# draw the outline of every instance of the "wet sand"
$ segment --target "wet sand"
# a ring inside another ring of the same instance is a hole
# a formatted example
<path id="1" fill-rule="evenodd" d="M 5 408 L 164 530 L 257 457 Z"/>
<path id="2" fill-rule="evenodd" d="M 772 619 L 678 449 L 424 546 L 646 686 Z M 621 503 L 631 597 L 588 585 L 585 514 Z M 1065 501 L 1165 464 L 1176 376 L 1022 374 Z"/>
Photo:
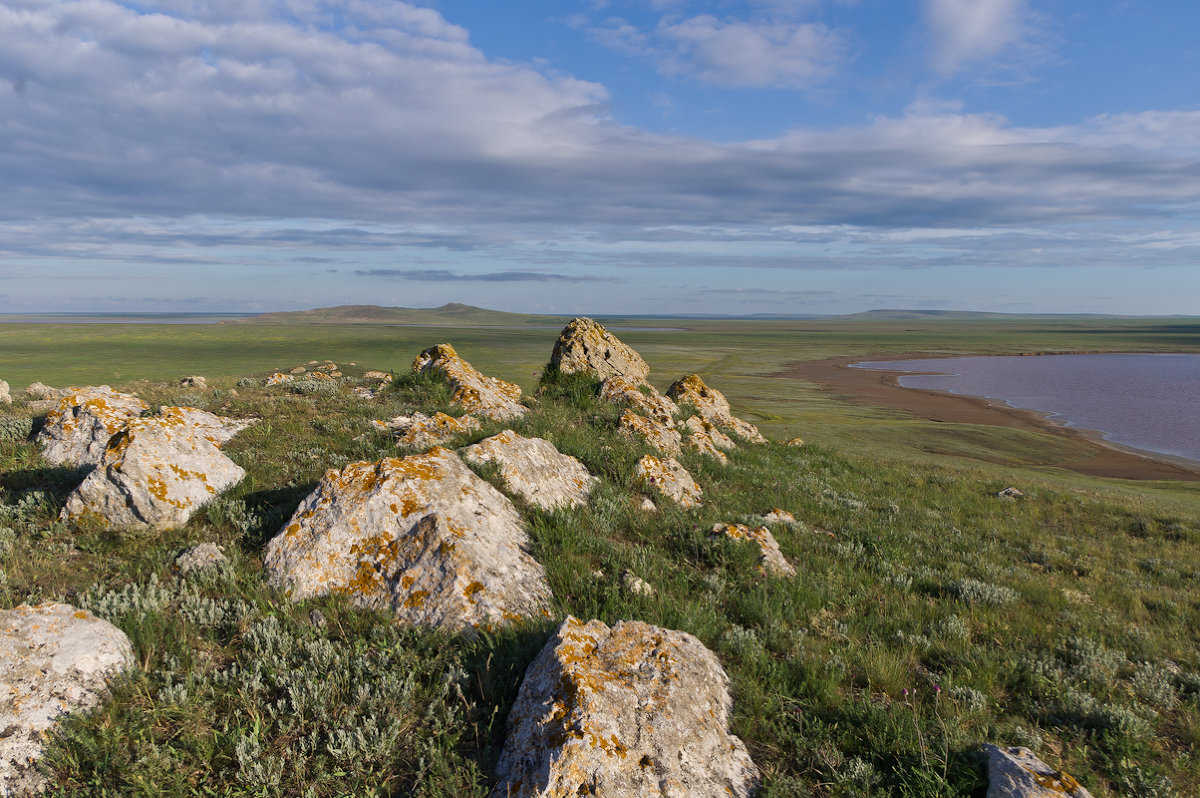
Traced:
<path id="1" fill-rule="evenodd" d="M 1045 464 L 1089 475 L 1136 480 L 1175 480 L 1200 481 L 1200 469 L 1189 462 L 1167 456 L 1151 456 L 1106 441 L 1095 431 L 1062 426 L 1035 412 L 1012 408 L 1004 403 L 983 398 L 899 386 L 898 377 L 915 373 L 850 368 L 848 364 L 861 362 L 910 360 L 953 356 L 924 353 L 887 353 L 854 357 L 792 363 L 779 376 L 805 380 L 828 386 L 839 392 L 850 395 L 855 403 L 903 410 L 933 421 L 1009 427 L 1057 435 L 1083 442 L 1096 451 L 1095 455 L 1085 460 Z"/>

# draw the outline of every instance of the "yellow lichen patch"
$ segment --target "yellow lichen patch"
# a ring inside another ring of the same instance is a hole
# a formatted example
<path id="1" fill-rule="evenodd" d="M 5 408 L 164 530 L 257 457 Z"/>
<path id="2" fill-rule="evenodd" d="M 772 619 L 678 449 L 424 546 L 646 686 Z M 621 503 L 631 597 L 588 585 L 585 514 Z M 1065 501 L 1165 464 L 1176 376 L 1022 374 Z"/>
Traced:
<path id="1" fill-rule="evenodd" d="M 472 581 L 464 590 L 464 597 L 472 603 L 476 603 L 476 595 L 485 590 L 485 586 L 480 581 Z"/>
<path id="2" fill-rule="evenodd" d="M 1023 766 L 1034 778 L 1038 785 L 1045 789 L 1064 794 L 1069 796 L 1077 793 L 1080 789 L 1079 783 L 1065 771 L 1061 771 L 1049 774 L 1038 773 L 1027 766 Z"/>
<path id="3" fill-rule="evenodd" d="M 418 590 L 413 592 L 407 597 L 403 603 L 404 609 L 418 609 L 423 606 L 429 594 L 427 590 Z"/>

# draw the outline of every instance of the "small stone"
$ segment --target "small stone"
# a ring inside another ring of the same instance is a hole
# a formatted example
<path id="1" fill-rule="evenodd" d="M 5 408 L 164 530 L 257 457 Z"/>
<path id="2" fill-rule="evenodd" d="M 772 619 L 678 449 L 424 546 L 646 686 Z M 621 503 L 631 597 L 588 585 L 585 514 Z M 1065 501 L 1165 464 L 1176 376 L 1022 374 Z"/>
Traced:
<path id="1" fill-rule="evenodd" d="M 309 614 L 309 619 L 312 626 L 319 629 L 324 629 L 327 625 L 327 620 L 324 614 L 317 608 L 313 608 Z"/>
<path id="2" fill-rule="evenodd" d="M 799 437 L 794 437 L 786 441 L 785 445 L 792 447 L 800 447 L 804 445 L 804 440 Z"/>
<path id="3" fill-rule="evenodd" d="M 210 542 L 204 542 L 191 547 L 181 552 L 175 561 L 175 567 L 178 572 L 185 575 L 194 572 L 225 566 L 229 562 L 224 553 L 223 547 Z"/>
<path id="4" fill-rule="evenodd" d="M 27 387 L 24 394 L 30 399 L 37 400 L 60 399 L 70 393 L 72 389 L 60 389 L 49 386 L 39 381 L 37 381 Z"/>
<path id="5" fill-rule="evenodd" d="M 712 529 L 713 537 L 722 536 L 737 540 L 747 540 L 756 544 L 760 551 L 760 572 L 783 577 L 796 575 L 795 569 L 784 557 L 778 543 L 766 526 L 752 528 L 742 524 L 734 524 L 716 523 Z"/>
<path id="6" fill-rule="evenodd" d="M 178 384 L 180 387 L 184 387 L 200 389 L 206 389 L 207 385 L 206 378 L 198 375 L 183 377 Z"/>
<path id="7" fill-rule="evenodd" d="M 700 487 L 686 470 L 673 458 L 661 459 L 648 455 L 641 458 L 635 467 L 635 476 L 643 486 L 652 488 L 665 497 L 686 508 L 697 507 L 701 502 L 702 491 Z"/>
<path id="8" fill-rule="evenodd" d="M 102 460 L 108 441 L 129 422 L 148 410 L 148 405 L 135 396 L 115 391 L 106 385 L 68 389 L 68 393 L 59 399 L 57 407 L 48 414 L 43 428 L 37 437 L 44 458 L 49 464 L 75 467 L 98 464 Z"/>
<path id="9" fill-rule="evenodd" d="M 440 344 L 424 350 L 415 360 L 412 367 L 413 373 L 431 373 L 439 376 L 447 382 L 453 390 L 451 402 L 470 413 L 478 413 L 498 421 L 507 421 L 524 415 L 529 409 L 520 404 L 521 387 L 497 378 L 485 376 L 460 357 L 451 344 Z"/>
<path id="10" fill-rule="evenodd" d="M 653 587 L 648 583 L 626 569 L 621 576 L 622 582 L 626 590 L 634 595 L 649 596 L 654 593 Z"/>
<path id="11" fill-rule="evenodd" d="M 363 374 L 364 379 L 375 379 L 390 383 L 393 379 L 391 374 L 375 370 L 367 371 Z"/>
<path id="12" fill-rule="evenodd" d="M 684 423 L 684 427 L 690 433 L 683 443 L 689 448 L 718 461 L 723 465 L 728 463 L 728 458 L 722 450 L 736 448 L 736 444 L 713 424 L 697 416 L 691 416 Z"/>
<path id="13" fill-rule="evenodd" d="M 1029 749 L 1022 747 L 1001 748 L 991 744 L 983 744 L 983 751 L 988 757 L 988 770 L 989 784 L 987 798 L 1092 798 L 1091 794 L 1066 772 L 1055 770 L 1044 763 Z"/>
<path id="14" fill-rule="evenodd" d="M 614 375 L 623 377 L 635 383 L 641 383 L 648 377 L 650 369 L 637 352 L 623 343 L 591 318 L 581 317 L 572 320 L 561 332 L 552 352 L 551 365 L 563 374 L 584 373 L 593 374 L 603 380 Z"/>
<path id="15" fill-rule="evenodd" d="M 462 450 L 461 455 L 472 464 L 496 463 L 507 489 L 530 503 L 547 510 L 563 507 L 576 507 L 586 505 L 591 490 L 598 481 L 576 458 L 560 453 L 549 440 L 523 437 L 512 430 L 505 430 Z"/>
<path id="16" fill-rule="evenodd" d="M 1023 497 L 1024 493 L 1016 488 L 1014 487 L 1007 487 L 995 494 L 1000 498 L 1010 498 L 1014 499 Z"/>
<path id="17" fill-rule="evenodd" d="M 294 377 L 289 374 L 285 374 L 278 372 L 276 372 L 266 379 L 265 385 L 268 387 L 279 386 L 294 381 Z"/>
<path id="18" fill-rule="evenodd" d="M 648 497 L 642 497 L 640 504 L 640 509 L 646 512 L 654 513 L 657 512 L 657 507 L 653 501 Z"/>
<path id="19" fill-rule="evenodd" d="M 372 424 L 378 429 L 397 437 L 397 446 L 422 450 L 445 443 L 458 436 L 474 432 L 480 430 L 480 422 L 472 416 L 453 417 L 439 411 L 432 416 L 416 413 L 411 416 L 398 416 L 386 422 L 372 420 Z"/>
<path id="20" fill-rule="evenodd" d="M 289 374 L 295 375 L 304 374 L 307 372 L 307 368 L 304 366 L 298 366 L 289 370 Z"/>
<path id="21" fill-rule="evenodd" d="M 762 514 L 761 517 L 765 523 L 786 524 L 794 524 L 796 520 L 793 514 L 780 508 L 772 508 L 769 512 Z"/>
<path id="22" fill-rule="evenodd" d="M 5 380 L 0 380 L 0 404 L 12 405 L 12 401 L 9 384 Z"/>

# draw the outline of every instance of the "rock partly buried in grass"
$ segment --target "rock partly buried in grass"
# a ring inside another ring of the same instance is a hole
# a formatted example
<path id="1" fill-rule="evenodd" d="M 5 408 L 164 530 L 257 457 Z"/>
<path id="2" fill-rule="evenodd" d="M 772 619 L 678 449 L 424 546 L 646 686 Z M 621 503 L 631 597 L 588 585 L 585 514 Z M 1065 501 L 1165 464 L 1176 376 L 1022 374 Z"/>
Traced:
<path id="1" fill-rule="evenodd" d="M 681 453 L 681 435 L 674 427 L 669 426 L 654 418 L 647 418 L 627 409 L 622 412 L 618 425 L 618 431 L 633 437 L 639 437 L 643 439 L 652 447 L 661 453 L 674 455 Z"/>
<path id="2" fill-rule="evenodd" d="M 216 444 L 227 439 L 224 429 L 208 420 L 231 421 L 192 409 L 163 407 L 159 415 L 131 420 L 110 440 L 100 463 L 68 497 L 62 516 L 71 520 L 97 519 L 114 526 L 168 529 L 183 526 L 195 511 L 238 482 L 245 476 L 244 470 L 222 453 Z M 194 425 L 189 421 L 199 417 L 202 423 Z"/>
<path id="3" fill-rule="evenodd" d="M 498 421 L 507 421 L 524 415 L 529 409 L 520 404 L 521 387 L 498 378 L 485 376 L 460 357 L 451 344 L 439 344 L 424 350 L 415 360 L 412 367 L 413 373 L 427 373 L 436 375 L 447 382 L 453 390 L 451 402 L 470 413 L 477 413 Z"/>
<path id="4" fill-rule="evenodd" d="M 720 450 L 737 448 L 735 443 L 718 428 L 710 422 L 698 416 L 691 416 L 683 423 L 689 434 L 684 441 L 684 446 L 718 461 L 722 464 L 728 464 L 728 457 Z"/>
<path id="5" fill-rule="evenodd" d="M 390 609 L 401 622 L 460 630 L 478 626 L 492 627 L 523 617 L 547 617 L 552 596 L 541 565 L 528 554 L 530 543 L 513 503 L 470 470 L 454 453 L 439 447 L 425 454 L 352 464 L 327 472 L 313 493 L 303 501 L 284 529 L 266 545 L 265 563 L 273 579 L 294 601 L 335 592 L 344 594 L 357 605 L 375 609 Z"/>
<path id="6" fill-rule="evenodd" d="M 462 456 L 469 462 L 475 464 L 493 463 L 497 465 L 507 488 L 528 502 L 544 509 L 582 506 L 586 504 L 592 488 L 597 481 L 576 458 L 560 453 L 549 440 L 523 437 L 511 430 L 505 430 L 462 450 Z"/>
<path id="7" fill-rule="evenodd" d="M 12 400 L 9 385 L 6 381 L 0 379 L 0 404 L 12 405 Z"/>
<path id="8" fill-rule="evenodd" d="M 174 563 L 176 570 L 181 574 L 185 575 L 195 572 L 205 571 L 225 567 L 229 562 L 222 546 L 209 542 L 204 542 L 188 548 L 177 556 Z"/>
<path id="9" fill-rule="evenodd" d="M 130 421 L 149 409 L 147 404 L 135 396 L 118 392 L 105 385 L 70 389 L 60 400 L 57 407 L 48 413 L 45 424 L 37 438 L 42 450 L 43 459 L 52 465 L 76 467 L 99 464 L 104 455 L 108 441 Z"/>
<path id="10" fill-rule="evenodd" d="M 490 798 L 541 798 L 591 795 L 618 798 L 661 796 L 697 798 L 749 798 L 758 788 L 759 775 L 743 743 L 727 730 L 732 703 L 728 678 L 714 654 L 692 635 L 635 621 L 623 621 L 610 628 L 597 619 L 586 623 L 569 616 L 528 668 L 508 721 L 508 736 L 497 767 L 500 780 Z"/>
<path id="11" fill-rule="evenodd" d="M 182 378 L 178 383 L 180 387 L 185 387 L 199 389 L 207 389 L 207 382 L 205 376 L 195 375 Z"/>
<path id="12" fill-rule="evenodd" d="M 561 332 L 552 352 L 551 365 L 563 374 L 584 373 L 594 374 L 602 380 L 612 376 L 620 376 L 635 383 L 643 382 L 649 375 L 649 367 L 636 351 L 626 345 L 591 318 L 580 317 L 572 320 Z"/>
<path id="13" fill-rule="evenodd" d="M 795 516 L 790 512 L 780 508 L 774 507 L 760 516 L 765 523 L 772 524 L 792 524 L 796 523 Z"/>
<path id="14" fill-rule="evenodd" d="M 662 459 L 647 455 L 640 459 L 635 467 L 635 477 L 645 487 L 652 488 L 665 497 L 685 508 L 697 507 L 701 502 L 702 491 L 700 487 L 686 470 L 673 458 Z"/>
<path id="15" fill-rule="evenodd" d="M 742 439 L 755 443 L 767 443 L 766 438 L 762 436 L 755 426 L 738 418 L 732 414 L 729 403 L 721 392 L 708 387 L 698 375 L 692 374 L 678 380 L 667 390 L 667 395 L 677 403 L 692 405 L 703 418 L 720 427 L 729 430 Z"/>
<path id="16" fill-rule="evenodd" d="M 986 798 L 1092 798 L 1090 793 L 1066 772 L 1054 770 L 1035 756 L 1031 750 L 1021 747 L 1002 748 L 989 744 L 984 744 L 983 749 L 988 758 L 989 787 Z"/>
<path id="17" fill-rule="evenodd" d="M 785 445 L 791 447 L 800 447 L 804 446 L 804 440 L 799 437 L 794 437 L 786 441 Z"/>
<path id="18" fill-rule="evenodd" d="M 0 726 L 4 730 L 0 740 L 0 795 L 32 795 L 47 787 L 45 778 L 38 770 L 35 763 L 41 756 L 46 735 L 63 715 L 96 707 L 107 693 L 110 680 L 133 664 L 133 650 L 125 633 L 90 613 L 65 604 L 49 603 L 36 606 L 23 605 L 0 613 Z"/>
<path id="19" fill-rule="evenodd" d="M 1025 493 L 1014 487 L 1007 487 L 996 493 L 997 497 L 1002 498 L 1015 499 L 1023 497 Z"/>
<path id="20" fill-rule="evenodd" d="M 375 427 L 396 437 L 397 446 L 414 449 L 424 450 L 447 442 L 458 436 L 478 431 L 481 427 L 479 420 L 471 416 L 453 417 L 439 411 L 432 416 L 416 412 L 411 416 L 397 416 L 387 422 L 373 421 Z"/>
<path id="21" fill-rule="evenodd" d="M 259 419 L 238 419 L 216 415 L 196 408 L 160 406 L 158 410 L 158 416 L 173 423 L 187 426 L 195 433 L 217 446 L 221 447 L 242 431 L 257 423 Z"/>
<path id="22" fill-rule="evenodd" d="M 294 377 L 290 374 L 284 374 L 280 372 L 275 372 L 267 378 L 265 385 L 268 387 L 272 387 L 286 384 L 294 381 Z"/>
<path id="23" fill-rule="evenodd" d="M 665 425 L 673 425 L 678 408 L 675 403 L 648 384 L 635 382 L 621 376 L 611 376 L 603 380 L 600 389 L 600 398 L 607 401 L 626 405 L 643 415 L 647 416 Z"/>
<path id="24" fill-rule="evenodd" d="M 71 389 L 63 388 L 64 389 L 56 388 L 37 381 L 26 387 L 25 394 L 28 399 L 33 400 L 61 399 L 68 394 L 71 393 Z"/>
<path id="25" fill-rule="evenodd" d="M 792 576 L 796 573 L 795 569 L 784 557 L 778 543 L 766 526 L 752 527 L 741 524 L 716 523 L 712 529 L 712 536 L 717 537 L 725 537 L 736 540 L 750 541 L 757 545 L 760 551 L 759 567 L 761 572 L 777 576 Z"/>

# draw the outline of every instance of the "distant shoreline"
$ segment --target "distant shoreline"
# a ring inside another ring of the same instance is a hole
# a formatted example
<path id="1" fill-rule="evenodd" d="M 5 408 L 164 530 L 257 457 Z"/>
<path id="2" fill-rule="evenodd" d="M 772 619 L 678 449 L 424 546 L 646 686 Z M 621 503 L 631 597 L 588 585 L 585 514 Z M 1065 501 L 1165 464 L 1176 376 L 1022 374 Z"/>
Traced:
<path id="1" fill-rule="evenodd" d="M 1200 481 L 1200 468 L 1190 461 L 1122 446 L 1103 439 L 1098 431 L 1065 426 L 1037 412 L 1014 408 L 998 400 L 901 386 L 898 378 L 914 374 L 906 371 L 850 368 L 852 363 L 963 357 L 959 354 L 902 353 L 889 352 L 791 363 L 779 376 L 818 383 L 850 395 L 855 403 L 879 406 L 906 411 L 932 421 L 1000 426 L 1052 434 L 1083 442 L 1095 449 L 1095 456 L 1080 461 L 1044 464 L 1090 475 L 1135 480 L 1171 480 Z"/>

